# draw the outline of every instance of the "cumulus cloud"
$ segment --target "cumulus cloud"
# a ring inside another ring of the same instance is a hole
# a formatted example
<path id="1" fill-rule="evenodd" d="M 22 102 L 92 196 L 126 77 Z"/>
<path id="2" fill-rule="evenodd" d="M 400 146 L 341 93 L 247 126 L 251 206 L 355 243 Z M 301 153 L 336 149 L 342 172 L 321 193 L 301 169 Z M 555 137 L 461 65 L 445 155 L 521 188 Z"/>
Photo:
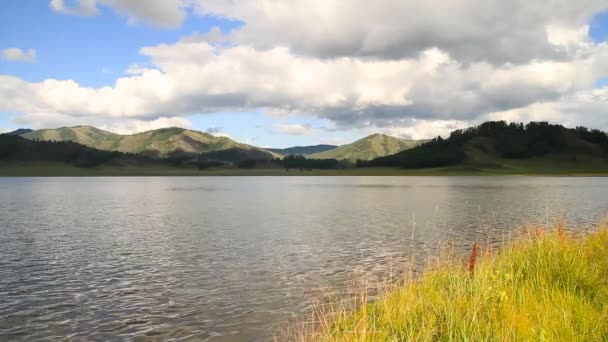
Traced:
<path id="1" fill-rule="evenodd" d="M 96 0 L 78 0 L 71 2 L 66 3 L 66 0 L 51 0 L 49 5 L 52 10 L 61 13 L 71 15 L 86 16 L 90 16 L 98 14 L 98 10 L 96 6 Z"/>
<path id="2" fill-rule="evenodd" d="M 18 62 L 35 63 L 37 58 L 37 51 L 34 49 L 23 50 L 19 48 L 7 48 L 2 51 L 2 59 L 13 62 Z"/>
<path id="3" fill-rule="evenodd" d="M 315 131 L 311 125 L 295 124 L 278 124 L 274 127 L 281 133 L 289 135 L 298 135 L 296 136 L 313 134 Z"/>
<path id="4" fill-rule="evenodd" d="M 608 75 L 608 43 L 594 43 L 589 37 L 589 18 L 608 6 L 607 0 L 578 0 L 503 1 L 493 0 L 418 1 L 400 0 L 364 1 L 311 0 L 306 2 L 291 0 L 200 0 L 139 1 L 131 0 L 89 0 L 76 2 L 76 8 L 95 9 L 99 6 L 110 6 L 133 22 L 144 21 L 166 27 L 179 26 L 192 6 L 198 13 L 243 21 L 242 26 L 228 33 L 215 28 L 206 33 L 192 35 L 174 43 L 144 47 L 139 51 L 149 61 L 132 67 L 112 85 L 98 88 L 85 87 L 72 80 L 49 79 L 39 82 L 28 82 L 13 76 L 0 76 L 0 111 L 15 113 L 16 119 L 34 123 L 127 121 L 130 127 L 143 127 L 141 123 L 164 119 L 178 120 L 189 115 L 220 112 L 260 111 L 277 116 L 295 115 L 326 119 L 338 130 L 351 128 L 380 131 L 408 138 L 425 138 L 489 118 L 522 120 L 541 119 L 563 122 L 584 122 L 594 127 L 608 128 L 601 111 L 607 109 L 603 90 L 593 90 L 595 80 Z M 314 129 L 300 125 L 277 125 L 276 129 L 287 134 L 310 134 Z M 63 1 L 53 0 L 50 5 L 59 8 L 66 8 Z"/>
<path id="5" fill-rule="evenodd" d="M 321 137 L 320 141 L 319 142 L 320 144 L 335 145 L 339 146 L 347 143 L 346 139 L 342 137 Z"/>
<path id="6" fill-rule="evenodd" d="M 567 126 L 572 127 L 579 125 L 608 130 L 608 118 L 606 114 L 608 111 L 608 87 L 597 89 L 585 90 L 577 92 L 554 101 L 537 102 L 524 107 L 489 113 L 483 116 L 483 119 L 492 120 L 525 121 L 548 121 L 560 123 Z"/>
<path id="7" fill-rule="evenodd" d="M 50 8 L 57 12 L 70 15 L 89 16 L 99 14 L 97 4 L 108 6 L 112 8 L 118 13 L 127 17 L 130 23 L 134 24 L 143 21 L 160 27 L 171 28 L 179 26 L 184 20 L 186 16 L 186 4 L 181 0 L 148 0 L 144 1 L 138 0 L 77 0 L 71 5 L 66 4 L 66 0 L 50 0 Z"/>
<path id="8" fill-rule="evenodd" d="M 448 137 L 452 131 L 469 127 L 472 125 L 471 122 L 455 120 L 428 120 L 412 119 L 393 127 L 375 127 L 367 131 L 374 132 L 380 132 L 392 136 L 407 140 L 417 140 L 433 138 L 439 136 Z"/>
<path id="9" fill-rule="evenodd" d="M 192 127 L 192 123 L 188 119 L 181 117 L 162 117 L 150 121 L 130 119 L 128 120 L 113 121 L 109 123 L 105 123 L 97 126 L 103 129 L 120 134 L 131 134 L 145 131 L 154 130 L 162 128 L 173 127 L 185 128 L 188 129 Z"/>
<path id="10" fill-rule="evenodd" d="M 604 0 L 549 0 L 527 1 L 479 0 L 429 0 L 425 1 L 409 0 L 388 0 L 378 1 L 356 0 L 347 1 L 333 0 L 311 0 L 307 1 L 289 0 L 198 0 L 196 5 L 199 12 L 242 21 L 247 24 L 233 33 L 232 39 L 239 44 L 251 44 L 257 48 L 272 48 L 278 44 L 288 46 L 298 53 L 325 58 L 355 56 L 388 59 L 398 59 L 415 56 L 422 51 L 435 47 L 445 51 L 458 60 L 467 62 L 479 61 L 523 63 L 533 59 L 564 57 L 566 52 L 556 47 L 547 37 L 547 26 L 559 27 L 563 31 L 583 30 L 592 15 L 608 8 L 608 2 Z"/>
<path id="11" fill-rule="evenodd" d="M 398 60 L 372 60 L 348 57 L 325 59 L 296 55 L 284 46 L 262 51 L 249 46 L 217 47 L 205 42 L 181 41 L 170 45 L 165 44 L 142 48 L 141 53 L 150 58 L 150 67 L 134 70 L 131 76 L 119 78 L 113 86 L 98 88 L 84 87 L 73 81 L 49 79 L 38 83 L 30 83 L 15 77 L 0 76 L 0 97 L 5 99 L 0 105 L 0 110 L 42 116 L 54 113 L 72 117 L 101 116 L 108 118 L 128 118 L 141 120 L 225 111 L 241 111 L 262 110 L 275 115 L 313 116 L 330 120 L 339 128 L 360 127 L 395 127 L 403 125 L 408 119 L 472 121 L 484 114 L 526 107 L 534 103 L 554 101 L 591 87 L 599 75 L 608 74 L 608 44 L 583 45 L 571 61 L 535 60 L 525 64 L 462 63 L 439 49 L 429 49 L 414 58 Z"/>
<path id="12" fill-rule="evenodd" d="M 182 117 L 160 117 L 152 119 L 120 118 L 111 118 L 104 116 L 93 115 L 73 116 L 51 112 L 41 113 L 28 113 L 14 116 L 10 119 L 16 124 L 29 127 L 33 129 L 39 129 L 59 127 L 69 127 L 81 125 L 89 125 L 120 134 L 130 134 L 162 128 L 170 127 L 191 128 L 192 124 L 189 119 Z"/>
<path id="13" fill-rule="evenodd" d="M 130 22 L 144 21 L 161 27 L 178 27 L 191 11 L 201 15 L 210 15 L 239 21 L 245 24 L 227 36 L 216 28 L 207 33 L 200 34 L 198 38 L 210 42 L 230 40 L 235 44 L 250 45 L 257 49 L 271 49 L 277 46 L 284 46 L 299 54 L 323 58 L 348 57 L 363 57 L 383 59 L 398 59 L 414 57 L 429 48 L 439 48 L 461 62 L 478 61 L 522 63 L 533 59 L 566 58 L 571 51 L 563 45 L 577 40 L 588 32 L 588 22 L 593 15 L 608 8 L 608 0 L 545 0 L 531 1 L 473 0 L 455 0 L 447 2 L 442 0 L 384 0 L 378 1 L 356 0 L 312 0 L 308 1 L 286 0 L 76 0 L 74 5 L 68 7 L 65 0 L 50 0 L 51 9 L 63 13 L 81 15 L 93 15 L 98 13 L 97 5 L 109 6 L 119 13 L 128 17 Z"/>
<path id="14" fill-rule="evenodd" d="M 184 1 L 180 0 L 148 0 L 144 1 L 138 0 L 97 0 L 101 3 L 112 7 L 119 13 L 128 17 L 131 23 L 136 23 L 141 20 L 142 21 L 151 23 L 157 26 L 170 28 L 179 26 L 184 20 L 186 16 Z"/>

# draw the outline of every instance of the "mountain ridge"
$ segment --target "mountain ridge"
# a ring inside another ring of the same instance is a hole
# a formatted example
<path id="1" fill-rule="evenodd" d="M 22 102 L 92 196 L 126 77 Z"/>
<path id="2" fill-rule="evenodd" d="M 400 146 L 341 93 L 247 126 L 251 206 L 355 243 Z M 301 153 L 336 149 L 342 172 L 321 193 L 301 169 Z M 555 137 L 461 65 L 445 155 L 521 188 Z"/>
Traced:
<path id="1" fill-rule="evenodd" d="M 70 127 L 63 127 L 55 129 L 43 129 L 23 134 L 22 137 L 32 140 L 49 141 L 72 141 L 95 149 L 128 153 L 142 154 L 154 157 L 165 157 L 175 154 L 194 154 L 198 155 L 221 151 L 240 151 L 236 154 L 232 153 L 232 156 L 238 155 L 239 159 L 243 158 L 262 159 L 271 159 L 276 156 L 272 153 L 250 145 L 240 143 L 227 137 L 212 135 L 208 133 L 177 127 L 170 127 L 146 131 L 133 134 L 119 134 L 100 129 L 93 126 L 81 125 Z"/>
<path id="2" fill-rule="evenodd" d="M 404 140 L 384 134 L 379 133 L 375 133 L 351 143 L 339 146 L 335 149 L 319 153 L 309 155 L 310 158 L 321 159 L 329 159 L 348 160 L 352 162 L 359 160 L 371 160 L 380 157 L 391 155 L 416 146 L 427 140 Z"/>
<path id="3" fill-rule="evenodd" d="M 5 133 L 3 133 L 7 135 L 20 136 L 31 132 L 34 130 L 27 128 L 20 128 L 13 131 Z"/>
<path id="4" fill-rule="evenodd" d="M 262 148 L 242 143 L 223 136 L 215 136 L 209 133 L 195 130 L 177 127 L 169 127 L 144 131 L 132 134 L 121 134 L 115 133 L 89 125 L 77 125 L 77 126 L 27 131 L 19 136 L 32 140 L 47 141 L 71 141 L 99 150 L 141 154 L 157 158 L 161 158 L 176 154 L 182 155 L 186 154 L 199 155 L 215 160 L 228 161 L 239 161 L 248 159 L 265 160 L 284 157 L 288 155 L 302 155 L 308 158 L 317 159 L 333 159 L 354 161 L 359 160 L 368 160 L 396 153 L 419 144 L 424 141 L 405 140 L 379 133 L 375 133 L 351 143 L 339 146 L 324 144 L 305 146 L 297 146 L 280 149 L 276 148 Z"/>

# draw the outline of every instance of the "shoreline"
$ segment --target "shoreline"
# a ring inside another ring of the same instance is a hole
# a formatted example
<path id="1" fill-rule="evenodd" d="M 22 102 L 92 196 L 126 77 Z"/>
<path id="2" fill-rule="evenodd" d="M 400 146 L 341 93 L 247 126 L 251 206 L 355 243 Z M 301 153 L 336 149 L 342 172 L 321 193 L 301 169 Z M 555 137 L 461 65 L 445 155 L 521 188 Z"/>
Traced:
<path id="1" fill-rule="evenodd" d="M 0 177 L 219 177 L 249 176 L 254 177 L 268 176 L 277 177 L 351 176 L 397 176 L 402 177 L 423 176 L 442 177 L 449 176 L 468 177 L 517 176 L 544 177 L 608 177 L 608 169 L 601 169 L 596 166 L 575 168 L 570 165 L 551 168 L 536 168 L 528 167 L 524 168 L 474 169 L 467 167 L 435 168 L 431 169 L 366 168 L 357 168 L 303 171 L 295 170 L 286 171 L 278 168 L 268 169 L 241 169 L 233 168 L 200 170 L 191 168 L 175 168 L 161 167 L 153 165 L 148 167 L 123 167 L 79 168 L 64 164 L 42 163 L 22 163 L 18 164 L 0 165 Z"/>
<path id="2" fill-rule="evenodd" d="M 333 306 L 316 309 L 308 321 L 298 322 L 282 333 L 291 340 L 304 342 L 321 341 L 354 341 L 439 340 L 496 340 L 500 341 L 523 340 L 608 340 L 608 326 L 604 324 L 608 308 L 608 259 L 604 258 L 608 252 L 608 223 L 602 222 L 594 229 L 580 237 L 567 234 L 564 226 L 558 223 L 546 228 L 539 226 L 526 227 L 523 234 L 494 250 L 480 248 L 474 240 L 466 259 L 459 259 L 452 254 L 442 255 L 418 275 L 407 276 L 398 284 L 387 284 L 375 300 L 369 300 L 366 293 L 361 293 L 354 307 Z"/>

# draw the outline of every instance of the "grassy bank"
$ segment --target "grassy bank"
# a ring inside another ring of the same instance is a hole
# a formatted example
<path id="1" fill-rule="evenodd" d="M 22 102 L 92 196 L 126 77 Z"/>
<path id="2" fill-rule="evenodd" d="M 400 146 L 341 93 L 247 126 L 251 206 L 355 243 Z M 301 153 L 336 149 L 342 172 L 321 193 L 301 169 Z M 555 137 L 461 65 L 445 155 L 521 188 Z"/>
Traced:
<path id="1" fill-rule="evenodd" d="M 293 340 L 308 341 L 572 341 L 608 341 L 608 228 L 604 225 L 599 231 L 583 238 L 568 237 L 559 226 L 553 231 L 531 230 L 520 239 L 496 252 L 472 251 L 467 260 L 456 262 L 442 261 L 419 277 L 393 288 L 372 303 L 363 305 L 355 311 L 330 311 L 317 312 L 316 319 L 318 323 L 312 331 L 296 330 L 291 336 Z"/>
<path id="2" fill-rule="evenodd" d="M 511 161 L 507 167 L 499 168 L 483 168 L 464 165 L 444 168 L 414 169 L 406 169 L 382 167 L 366 168 L 356 168 L 302 171 L 295 169 L 287 171 L 282 168 L 262 168 L 250 169 L 228 168 L 214 168 L 202 170 L 192 167 L 171 167 L 164 165 L 130 166 L 107 166 L 91 168 L 80 168 L 61 163 L 38 162 L 0 163 L 0 177 L 15 176 L 39 177 L 50 176 L 67 176 L 71 177 L 84 176 L 90 177 L 101 176 L 501 176 L 512 175 L 587 176 L 608 176 L 608 163 L 561 163 L 553 161 L 532 160 L 530 161 Z"/>

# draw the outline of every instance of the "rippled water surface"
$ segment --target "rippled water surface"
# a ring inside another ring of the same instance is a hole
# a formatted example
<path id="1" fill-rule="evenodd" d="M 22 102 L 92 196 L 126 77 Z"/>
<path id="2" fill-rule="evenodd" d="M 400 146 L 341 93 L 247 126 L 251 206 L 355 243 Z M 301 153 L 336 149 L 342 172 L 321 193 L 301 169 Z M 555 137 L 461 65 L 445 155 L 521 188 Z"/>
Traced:
<path id="1" fill-rule="evenodd" d="M 442 241 L 450 241 L 463 250 L 475 239 L 501 240 L 521 222 L 552 220 L 555 216 L 580 226 L 603 218 L 608 208 L 608 178 L 444 177 L 222 177 L 211 178 L 0 178 L 0 340 L 160 340 L 265 341 L 293 315 L 305 311 L 316 295 L 326 289 L 342 289 L 351 278 L 384 278 L 403 257 L 412 253 L 421 257 L 433 252 Z"/>

